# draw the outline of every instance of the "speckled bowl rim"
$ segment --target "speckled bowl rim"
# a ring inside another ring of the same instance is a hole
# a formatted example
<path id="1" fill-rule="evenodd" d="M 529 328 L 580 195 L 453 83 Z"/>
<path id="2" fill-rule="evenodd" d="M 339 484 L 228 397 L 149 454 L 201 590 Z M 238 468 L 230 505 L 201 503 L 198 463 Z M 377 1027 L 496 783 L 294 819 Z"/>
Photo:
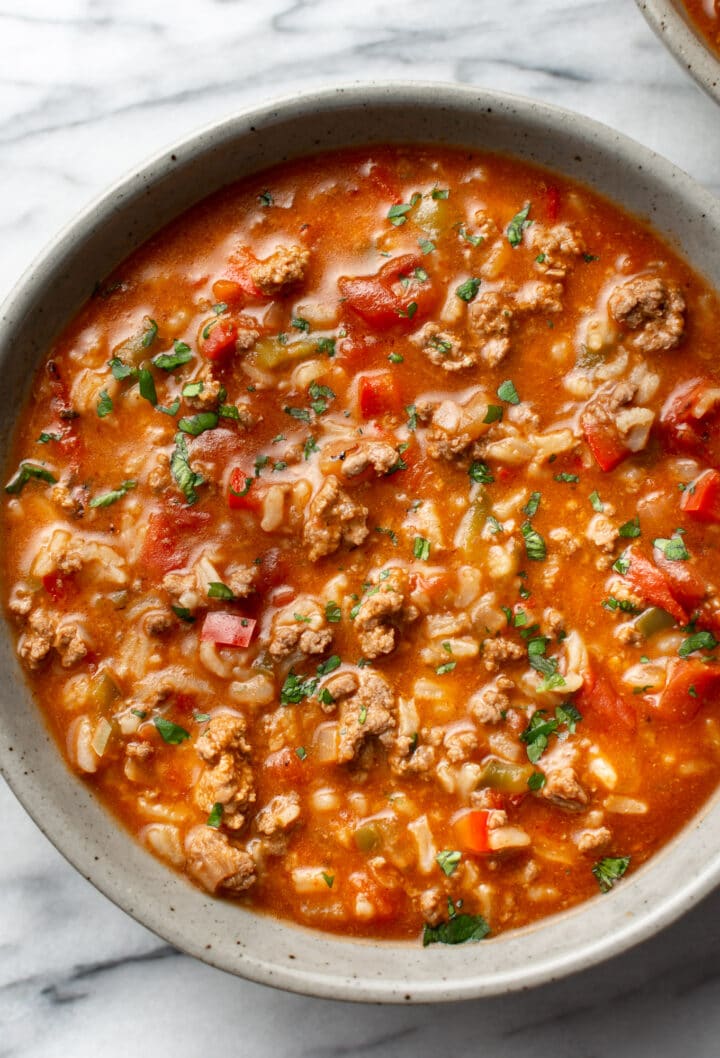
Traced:
<path id="1" fill-rule="evenodd" d="M 609 893 L 533 926 L 459 948 L 342 939 L 249 912 L 228 901 L 213 900 L 154 859 L 115 822 L 78 778 L 67 771 L 28 691 L 6 626 L 0 641 L 0 764 L 8 784 L 48 839 L 96 887 L 130 915 L 176 947 L 218 967 L 254 981 L 320 997 L 379 1002 L 449 1001 L 501 994 L 547 982 L 598 963 L 651 936 L 693 906 L 720 881 L 720 803 L 716 796 L 661 853 Z M 156 229 L 216 186 L 219 172 L 226 181 L 289 156 L 362 142 L 436 142 L 511 153 L 555 168 L 652 217 L 654 225 L 692 258 L 705 262 L 704 274 L 719 288 L 720 204 L 680 169 L 608 127 L 563 109 L 489 90 L 434 83 L 362 83 L 283 99 L 216 123 L 162 151 L 87 207 L 45 250 L 18 283 L 0 311 L 0 360 L 5 398 L 0 409 L 0 454 L 6 458 L 16 412 L 27 392 L 32 370 L 54 335 L 92 291 L 92 285 Z"/>
<path id="2" fill-rule="evenodd" d="M 707 45 L 700 34 L 678 8 L 674 0 L 636 0 L 637 5 L 656 34 L 681 66 L 714 101 L 720 104 L 720 59 Z"/>

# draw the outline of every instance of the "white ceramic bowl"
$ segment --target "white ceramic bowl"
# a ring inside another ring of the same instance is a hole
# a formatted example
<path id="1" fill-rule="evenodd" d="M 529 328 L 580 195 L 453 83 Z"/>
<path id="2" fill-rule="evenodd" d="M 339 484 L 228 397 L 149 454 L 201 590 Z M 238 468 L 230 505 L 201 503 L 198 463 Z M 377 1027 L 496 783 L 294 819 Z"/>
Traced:
<path id="1" fill-rule="evenodd" d="M 653 29 L 678 62 L 715 101 L 720 103 L 720 60 L 707 44 L 689 19 L 683 5 L 673 0 L 635 0 L 638 6 Z"/>
<path id="2" fill-rule="evenodd" d="M 24 683 L 9 631 L 0 636 L 0 758 L 7 781 L 45 834 L 79 871 L 124 910 L 176 946 L 216 966 L 260 982 L 319 996 L 371 1001 L 439 1001 L 490 995 L 528 987 L 594 964 L 655 933 L 698 901 L 720 880 L 720 805 L 717 798 L 650 862 L 609 893 L 524 930 L 456 948 L 336 938 L 249 912 L 229 901 L 211 899 L 144 851 L 106 812 L 84 784 L 67 770 Z M 599 190 L 650 221 L 720 286 L 720 204 L 679 169 L 610 129 L 569 112 L 510 96 L 441 84 L 390 84 L 347 87 L 282 101 L 219 123 L 164 151 L 115 186 L 68 226 L 29 270 L 2 309 L 0 360 L 3 388 L 0 416 L 0 444 L 5 455 L 16 411 L 26 395 L 33 370 L 58 331 L 90 295 L 96 283 L 159 227 L 217 188 L 248 173 L 298 155 L 370 141 L 433 142 L 510 153 L 556 169 Z"/>

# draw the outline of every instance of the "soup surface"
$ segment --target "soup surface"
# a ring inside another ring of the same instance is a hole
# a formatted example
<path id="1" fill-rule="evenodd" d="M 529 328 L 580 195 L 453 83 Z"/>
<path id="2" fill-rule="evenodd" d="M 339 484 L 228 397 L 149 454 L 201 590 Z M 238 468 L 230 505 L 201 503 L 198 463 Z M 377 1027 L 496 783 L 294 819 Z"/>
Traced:
<path id="1" fill-rule="evenodd" d="M 720 53 L 720 5 L 717 0 L 682 0 L 692 22 L 710 48 L 717 53 Z"/>
<path id="2" fill-rule="evenodd" d="M 156 236 L 102 283 L 40 367 L 19 427 L 3 507 L 5 599 L 32 687 L 69 762 L 148 849 L 207 890 L 299 922 L 339 933 L 457 943 L 533 921 L 609 889 L 656 851 L 704 803 L 720 775 L 717 555 L 720 508 L 716 295 L 647 227 L 582 187 L 515 160 L 438 148 L 387 147 L 332 154 L 266 171 L 205 201 Z"/>

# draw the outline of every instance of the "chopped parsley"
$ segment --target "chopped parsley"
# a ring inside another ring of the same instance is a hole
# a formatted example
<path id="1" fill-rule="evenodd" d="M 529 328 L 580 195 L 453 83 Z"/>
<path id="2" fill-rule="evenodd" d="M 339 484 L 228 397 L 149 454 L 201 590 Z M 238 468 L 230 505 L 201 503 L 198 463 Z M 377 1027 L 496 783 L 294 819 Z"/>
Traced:
<path id="1" fill-rule="evenodd" d="M 303 447 L 303 455 L 305 460 L 309 459 L 312 453 L 320 450 L 315 438 L 311 435 L 309 435 L 306 440 Z"/>
<path id="2" fill-rule="evenodd" d="M 471 463 L 468 472 L 469 476 L 472 481 L 478 484 L 492 484 L 495 480 L 490 469 L 487 464 L 480 460 L 476 460 Z"/>
<path id="3" fill-rule="evenodd" d="M 513 405 L 517 405 L 520 403 L 520 399 L 513 381 L 508 379 L 501 383 L 497 390 L 497 396 L 502 400 Z"/>
<path id="4" fill-rule="evenodd" d="M 563 483 L 579 483 L 579 476 L 576 474 L 566 472 L 562 472 L 554 475 L 554 480 Z"/>
<path id="5" fill-rule="evenodd" d="M 443 189 L 436 187 L 431 191 L 431 196 L 433 200 L 448 200 L 450 192 L 449 189 Z"/>
<path id="6" fill-rule="evenodd" d="M 407 219 L 407 215 L 410 211 L 420 200 L 422 196 L 417 192 L 412 195 L 409 203 L 405 203 L 395 204 L 391 206 L 387 214 L 387 218 L 396 227 L 405 224 Z"/>
<path id="7" fill-rule="evenodd" d="M 107 391 L 108 390 L 101 390 L 96 405 L 97 414 L 99 418 L 103 418 L 109 415 L 113 410 L 113 402 Z"/>
<path id="8" fill-rule="evenodd" d="M 596 512 L 600 513 L 604 511 L 604 505 L 599 496 L 598 491 L 594 491 L 590 494 L 589 499 L 591 505 Z"/>
<path id="9" fill-rule="evenodd" d="M 179 430 L 192 436 L 197 436 L 208 430 L 216 428 L 218 421 L 218 416 L 216 412 L 202 412 L 190 417 L 184 417 L 179 420 L 177 425 Z"/>
<path id="10" fill-rule="evenodd" d="M 710 631 L 700 631 L 688 636 L 681 644 L 678 649 L 679 656 L 684 658 L 698 650 L 713 650 L 718 644 L 718 642 Z"/>
<path id="11" fill-rule="evenodd" d="M 446 921 L 435 926 L 425 925 L 423 929 L 423 948 L 435 943 L 454 945 L 469 942 L 477 942 L 487 937 L 490 932 L 490 928 L 483 916 L 462 913 L 453 915 Z"/>
<path id="12" fill-rule="evenodd" d="M 319 353 L 324 353 L 330 358 L 334 357 L 336 352 L 336 339 L 331 337 L 322 337 L 317 340 L 317 349 Z"/>
<path id="13" fill-rule="evenodd" d="M 529 201 L 512 219 L 509 224 L 506 231 L 508 241 L 513 248 L 517 248 L 522 243 L 524 231 L 529 227 L 532 222 L 528 218 L 531 206 Z"/>
<path id="14" fill-rule="evenodd" d="M 311 407 L 316 414 L 320 415 L 327 411 L 329 406 L 328 402 L 335 399 L 336 395 L 333 390 L 326 386 L 318 384 L 316 381 L 310 383 L 308 390 L 311 400 Z"/>
<path id="15" fill-rule="evenodd" d="M 533 527 L 529 521 L 522 524 L 521 531 L 524 538 L 527 557 L 533 561 L 543 561 L 546 557 L 546 545 L 543 538 Z"/>
<path id="16" fill-rule="evenodd" d="M 503 407 L 489 404 L 487 410 L 483 423 L 486 424 L 490 424 L 503 419 Z"/>
<path id="17" fill-rule="evenodd" d="M 605 857 L 596 862 L 592 868 L 592 872 L 595 877 L 602 892 L 607 893 L 623 876 L 626 872 L 629 866 L 631 858 L 629 855 L 624 857 Z"/>
<path id="18" fill-rule="evenodd" d="M 44 481 L 51 484 L 56 483 L 57 479 L 50 471 L 39 465 L 27 462 L 23 462 L 15 473 L 5 487 L 5 492 L 14 495 L 20 494 L 26 483 L 32 479 Z"/>
<path id="19" fill-rule="evenodd" d="M 661 551 L 666 559 L 674 561 L 684 561 L 690 558 L 681 533 L 677 530 L 670 539 L 657 538 L 653 542 L 653 546 Z"/>
<path id="20" fill-rule="evenodd" d="M 295 329 L 304 332 L 308 332 L 310 329 L 310 324 L 308 320 L 304 318 L 300 317 L 294 317 L 291 321 L 291 326 Z"/>
<path id="21" fill-rule="evenodd" d="M 623 552 L 613 564 L 612 569 L 616 572 L 622 575 L 626 575 L 630 567 L 630 561 L 627 552 Z"/>
<path id="22" fill-rule="evenodd" d="M 190 738 L 189 732 L 182 727 L 168 720 L 164 717 L 158 716 L 152 720 L 158 732 L 165 743 L 173 745 L 177 745 Z"/>
<path id="23" fill-rule="evenodd" d="M 629 520 L 619 527 L 618 532 L 619 536 L 626 538 L 636 538 L 641 535 L 641 531 L 639 517 L 636 515 L 633 519 Z"/>
<path id="24" fill-rule="evenodd" d="M 435 244 L 430 240 L 421 238 L 417 241 L 423 255 L 427 255 L 435 250 Z"/>
<path id="25" fill-rule="evenodd" d="M 221 582 L 208 582 L 207 595 L 210 598 L 223 599 L 221 600 L 232 601 L 235 597 L 234 593 L 228 586 Z"/>
<path id="26" fill-rule="evenodd" d="M 550 736 L 557 733 L 562 726 L 566 726 L 568 733 L 574 733 L 578 722 L 582 721 L 582 716 L 575 707 L 568 703 L 556 708 L 554 717 L 550 717 L 544 710 L 537 710 L 532 716 L 528 725 L 520 735 L 520 739 L 525 743 L 528 758 L 533 765 L 540 759 L 548 746 Z"/>
<path id="27" fill-rule="evenodd" d="M 171 608 L 177 617 L 187 623 L 191 624 L 195 622 L 195 618 L 189 609 L 176 605 L 172 605 Z"/>
<path id="28" fill-rule="evenodd" d="M 396 532 L 390 528 L 381 526 L 378 526 L 374 528 L 377 533 L 385 535 L 389 537 L 392 542 L 394 546 L 398 546 L 398 540 Z"/>
<path id="29" fill-rule="evenodd" d="M 204 391 L 204 382 L 200 380 L 191 382 L 185 384 L 182 389 L 182 396 L 185 398 L 193 398 L 198 396 Z"/>
<path id="30" fill-rule="evenodd" d="M 319 676 L 324 676 L 330 674 L 341 666 L 341 658 L 337 655 L 331 655 L 327 660 L 318 665 L 317 672 Z"/>
<path id="31" fill-rule="evenodd" d="M 291 669 L 285 680 L 280 693 L 280 701 L 282 705 L 298 704 L 315 693 L 319 683 L 319 677 L 300 677 Z"/>
<path id="32" fill-rule="evenodd" d="M 455 661 L 449 661 L 438 666 L 435 671 L 437 675 L 442 675 L 453 672 L 455 670 L 457 662 Z"/>
<path id="33" fill-rule="evenodd" d="M 222 803 L 216 802 L 207 818 L 206 825 L 216 829 L 220 827 L 222 822 L 224 807 Z"/>
<path id="34" fill-rule="evenodd" d="M 523 513 L 525 513 L 528 519 L 533 518 L 539 507 L 541 500 L 541 493 L 537 491 L 531 493 L 527 503 L 522 508 Z"/>
<path id="35" fill-rule="evenodd" d="M 340 623 L 342 616 L 342 610 L 336 601 L 328 601 L 325 606 L 325 618 L 330 623 Z"/>
<path id="36" fill-rule="evenodd" d="M 91 508 L 104 508 L 113 504 L 125 496 L 127 492 L 136 487 L 137 481 L 128 479 L 122 483 L 118 488 L 90 500 L 88 506 Z"/>
<path id="37" fill-rule="evenodd" d="M 288 406 L 283 407 L 284 413 L 295 419 L 306 422 L 310 422 L 310 412 L 306 409 Z"/>
<path id="38" fill-rule="evenodd" d="M 36 441 L 41 444 L 46 444 L 52 441 L 59 441 L 62 439 L 62 435 L 58 433 L 42 431 Z"/>
<path id="39" fill-rule="evenodd" d="M 457 225 L 458 234 L 461 238 L 469 243 L 473 246 L 476 247 L 480 245 L 484 242 L 484 236 L 474 235 L 469 232 L 464 224 L 462 222 Z"/>
<path id="40" fill-rule="evenodd" d="M 334 875 L 324 871 L 320 872 L 328 888 L 332 888 L 334 881 Z"/>
<path id="41" fill-rule="evenodd" d="M 642 612 L 642 608 L 635 607 L 629 600 L 617 599 L 613 595 L 602 601 L 603 608 L 612 611 L 619 611 L 630 614 L 638 614 Z"/>
<path id="42" fill-rule="evenodd" d="M 387 359 L 390 363 L 397 364 L 404 362 L 404 357 L 400 354 L 393 352 L 388 355 Z"/>
<path id="43" fill-rule="evenodd" d="M 274 204 L 274 200 L 272 195 L 269 190 L 265 190 L 260 194 L 258 196 L 258 200 L 262 206 L 267 208 L 272 206 Z"/>
<path id="44" fill-rule="evenodd" d="M 480 278 L 471 277 L 456 287 L 455 293 L 460 299 L 466 302 L 471 302 L 477 295 L 481 282 Z"/>
<path id="45" fill-rule="evenodd" d="M 162 353 L 153 358 L 152 362 L 155 367 L 166 371 L 170 371 L 189 362 L 193 357 L 192 351 L 186 343 L 176 340 L 174 343 L 174 351 L 171 353 Z"/>
<path id="46" fill-rule="evenodd" d="M 182 433 L 178 433 L 175 437 L 176 447 L 172 453 L 170 467 L 172 476 L 185 496 L 188 506 L 196 503 L 198 499 L 196 488 L 204 483 L 205 479 L 199 474 L 193 471 L 190 466 L 186 439 Z"/>
<path id="47" fill-rule="evenodd" d="M 158 402 L 157 394 L 154 379 L 148 368 L 141 368 L 138 378 L 138 383 L 140 395 L 152 405 L 156 406 Z"/>
<path id="48" fill-rule="evenodd" d="M 534 772 L 528 779 L 527 783 L 528 787 L 531 791 L 538 791 L 545 785 L 546 777 L 542 772 Z"/>
<path id="49" fill-rule="evenodd" d="M 296 748 L 295 752 L 297 756 L 301 761 L 307 759 L 307 751 L 302 745 Z"/>

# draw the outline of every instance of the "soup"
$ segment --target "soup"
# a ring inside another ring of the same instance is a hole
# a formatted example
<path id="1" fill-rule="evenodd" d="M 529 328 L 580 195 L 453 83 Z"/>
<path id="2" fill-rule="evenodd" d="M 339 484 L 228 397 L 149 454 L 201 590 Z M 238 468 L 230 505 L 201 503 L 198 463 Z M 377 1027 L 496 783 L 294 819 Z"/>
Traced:
<path id="1" fill-rule="evenodd" d="M 204 201 L 149 241 L 102 284 L 46 355 L 19 421 L 3 503 L 5 600 L 30 685 L 69 764 L 148 850 L 209 892 L 319 929 L 353 935 L 458 944 L 532 922 L 619 885 L 696 813 L 717 785 L 720 768 L 717 554 L 720 514 L 720 388 L 716 366 L 717 295 L 645 225 L 578 184 L 513 159 L 441 148 L 374 147 L 300 160 L 245 180 Z"/>

